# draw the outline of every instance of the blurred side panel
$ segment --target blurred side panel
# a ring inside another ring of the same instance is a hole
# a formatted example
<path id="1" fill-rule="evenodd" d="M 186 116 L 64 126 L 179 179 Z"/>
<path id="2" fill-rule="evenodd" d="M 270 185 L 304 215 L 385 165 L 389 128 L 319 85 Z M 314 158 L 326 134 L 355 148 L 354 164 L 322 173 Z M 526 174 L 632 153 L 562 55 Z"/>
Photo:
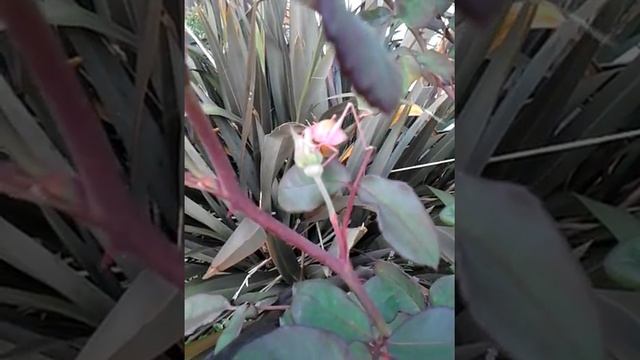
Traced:
<path id="1" fill-rule="evenodd" d="M 183 310 L 182 217 L 182 158 L 183 70 L 183 0 L 31 0 L 25 1 L 1 0 L 0 5 L 0 223 L 0 358 L 59 359 L 182 359 Z"/>

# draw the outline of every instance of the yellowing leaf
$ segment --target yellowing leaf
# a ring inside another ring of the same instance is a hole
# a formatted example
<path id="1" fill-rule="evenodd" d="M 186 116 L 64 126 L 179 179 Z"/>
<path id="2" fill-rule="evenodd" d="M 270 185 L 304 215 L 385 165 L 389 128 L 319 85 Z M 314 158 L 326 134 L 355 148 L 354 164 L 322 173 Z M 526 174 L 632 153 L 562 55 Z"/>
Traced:
<path id="1" fill-rule="evenodd" d="M 555 29 L 566 19 L 558 7 L 554 4 L 548 1 L 541 1 L 538 5 L 531 25 L 531 29 Z M 498 31 L 491 46 L 490 51 L 492 51 L 503 43 L 508 33 L 513 25 L 524 2 L 520 1 L 514 3 L 505 18 L 502 25 Z"/>
<path id="2" fill-rule="evenodd" d="M 343 163 L 349 158 L 353 151 L 353 145 L 349 145 L 349 146 L 340 157 L 339 160 L 339 162 Z"/>
<path id="3" fill-rule="evenodd" d="M 402 104 L 398 109 L 395 114 L 391 123 L 391 127 L 392 126 L 399 120 L 402 115 L 406 110 L 406 104 Z M 408 116 L 418 116 L 420 115 L 424 112 L 422 108 L 417 105 L 413 104 L 412 104 L 409 110 Z"/>

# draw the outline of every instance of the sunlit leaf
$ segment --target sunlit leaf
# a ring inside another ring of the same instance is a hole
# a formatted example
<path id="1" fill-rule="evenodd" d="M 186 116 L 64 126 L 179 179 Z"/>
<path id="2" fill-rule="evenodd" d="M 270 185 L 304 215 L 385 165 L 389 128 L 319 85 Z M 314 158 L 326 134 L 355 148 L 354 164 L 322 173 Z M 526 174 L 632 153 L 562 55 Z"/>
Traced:
<path id="1" fill-rule="evenodd" d="M 407 109 L 406 108 L 407 105 L 403 105 L 405 104 L 399 106 L 392 120 L 391 125 L 392 127 L 397 121 L 401 120 L 400 119 Z M 423 113 L 423 109 L 418 106 L 414 104 L 412 104 L 409 109 L 409 111 L 407 115 L 409 117 L 415 117 L 420 115 Z"/>
<path id="2" fill-rule="evenodd" d="M 558 6 L 548 1 L 539 1 L 534 17 L 530 26 L 531 29 L 554 29 L 558 27 L 566 20 Z M 494 37 L 493 43 L 491 44 L 490 51 L 494 50 L 504 42 L 509 31 L 515 22 L 523 3 L 521 0 L 513 3 L 509 11 L 497 33 Z"/>

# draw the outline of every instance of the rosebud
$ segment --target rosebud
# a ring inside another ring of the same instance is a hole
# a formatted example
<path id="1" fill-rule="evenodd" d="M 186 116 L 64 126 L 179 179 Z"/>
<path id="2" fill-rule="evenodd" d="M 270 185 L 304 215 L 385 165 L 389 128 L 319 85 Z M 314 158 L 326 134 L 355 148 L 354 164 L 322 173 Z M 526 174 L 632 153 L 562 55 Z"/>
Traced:
<path id="1" fill-rule="evenodd" d="M 334 147 L 342 143 L 347 140 L 347 134 L 342 130 L 341 125 L 342 121 L 338 122 L 333 118 L 327 119 L 314 124 L 306 129 L 304 133 L 308 133 L 311 138 L 316 144 L 334 146 Z"/>
<path id="2" fill-rule="evenodd" d="M 292 130 L 292 137 L 293 137 L 295 146 L 294 151 L 294 162 L 296 166 L 305 169 L 310 166 L 319 165 L 322 167 L 323 157 L 321 153 L 313 143 L 309 134 L 305 131 L 303 136 Z"/>
<path id="3" fill-rule="evenodd" d="M 311 138 L 314 143 L 319 147 L 320 151 L 323 156 L 329 156 L 337 146 L 347 140 L 347 134 L 341 129 L 342 120 L 336 122 L 335 117 L 330 118 L 316 123 L 305 129 L 305 135 Z"/>

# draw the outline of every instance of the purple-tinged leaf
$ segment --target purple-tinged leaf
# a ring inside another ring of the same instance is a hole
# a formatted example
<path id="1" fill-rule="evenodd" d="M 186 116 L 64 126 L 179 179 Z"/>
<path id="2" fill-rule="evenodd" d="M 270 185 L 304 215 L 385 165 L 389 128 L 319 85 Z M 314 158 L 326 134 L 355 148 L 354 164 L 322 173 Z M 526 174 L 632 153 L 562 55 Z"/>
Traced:
<path id="1" fill-rule="evenodd" d="M 385 240 L 403 257 L 414 262 L 436 268 L 439 262 L 440 255 L 438 242 L 435 227 L 425 208 L 412 188 L 404 182 L 391 180 L 372 175 L 367 175 L 363 179 L 358 192 L 358 197 L 363 203 L 372 207 L 377 212 L 377 221 Z"/>
<path id="2" fill-rule="evenodd" d="M 458 208 L 457 216 L 461 219 L 456 225 L 457 238 L 456 255 L 461 288 L 473 317 L 512 357 L 522 359 L 563 359 L 568 358 L 592 360 L 604 358 L 600 329 L 593 294 L 578 262 L 573 256 L 567 243 L 538 199 L 523 187 L 503 182 L 491 181 L 457 172 L 456 176 L 457 201 L 465 205 Z"/>
<path id="3" fill-rule="evenodd" d="M 341 72 L 350 79 L 356 91 L 364 97 L 368 103 L 389 114 L 393 112 L 399 103 L 402 91 L 402 79 L 396 66 L 373 29 L 363 20 L 346 9 L 343 1 L 335 0 L 324 0 L 315 2 L 314 7 L 323 18 L 323 26 L 326 37 L 334 45 Z"/>

